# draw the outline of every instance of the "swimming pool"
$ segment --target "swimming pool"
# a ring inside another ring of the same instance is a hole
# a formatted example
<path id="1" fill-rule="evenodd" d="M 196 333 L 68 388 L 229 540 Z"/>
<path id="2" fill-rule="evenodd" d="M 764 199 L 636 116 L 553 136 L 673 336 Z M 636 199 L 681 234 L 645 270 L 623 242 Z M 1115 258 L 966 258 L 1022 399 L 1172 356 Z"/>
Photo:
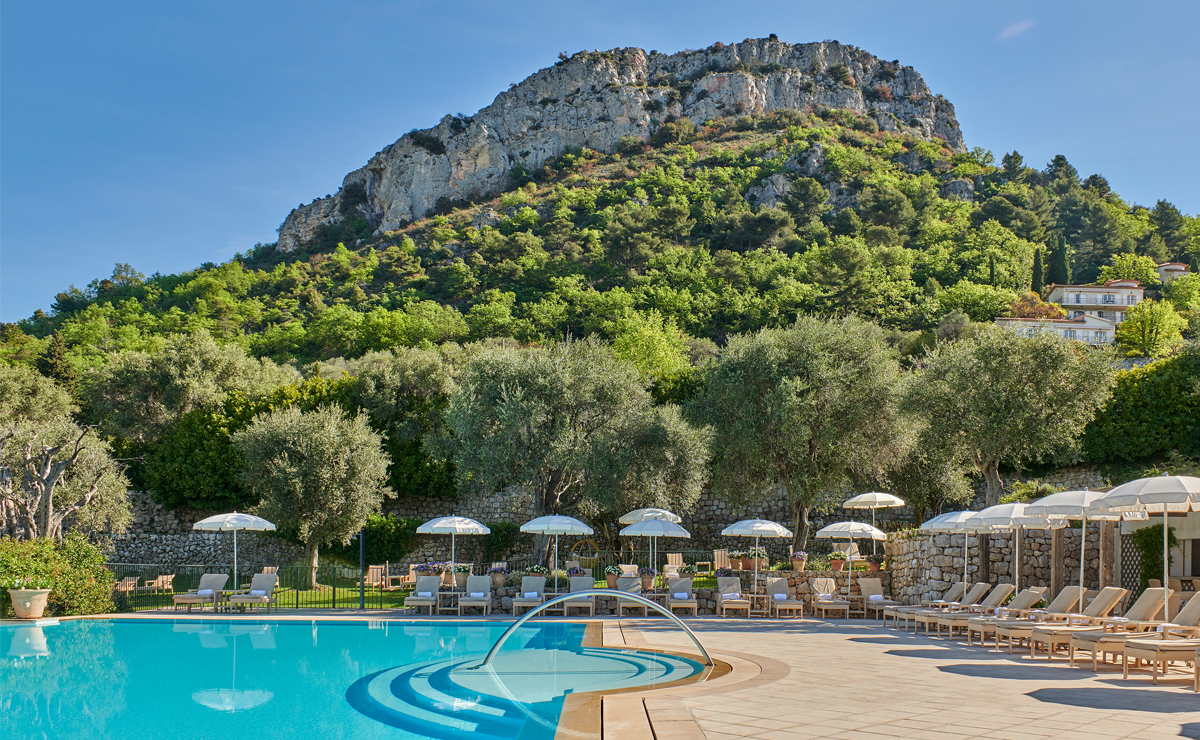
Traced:
<path id="1" fill-rule="evenodd" d="M 508 625 L 502 622 L 455 622 L 118 619 L 71 620 L 47 627 L 0 626 L 0 708 L 6 725 L 28 738 L 229 737 L 251 733 L 274 738 L 439 738 L 547 740 L 553 738 L 566 693 L 666 683 L 697 675 L 704 667 L 682 657 L 585 646 L 585 624 L 560 622 L 530 623 L 515 633 L 488 668 L 478 669 L 479 661 Z"/>

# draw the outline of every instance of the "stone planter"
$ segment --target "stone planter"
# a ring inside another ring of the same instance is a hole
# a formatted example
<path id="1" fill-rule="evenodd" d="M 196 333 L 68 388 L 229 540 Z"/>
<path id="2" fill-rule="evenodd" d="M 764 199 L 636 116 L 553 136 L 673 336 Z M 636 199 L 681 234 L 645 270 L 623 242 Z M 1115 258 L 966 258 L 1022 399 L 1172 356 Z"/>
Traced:
<path id="1" fill-rule="evenodd" d="M 619 576 L 612 574 L 605 574 L 608 589 L 616 589 Z"/>
<path id="2" fill-rule="evenodd" d="M 455 586 L 459 588 L 465 588 L 468 576 L 471 575 L 468 573 L 453 573 L 454 582 Z"/>
<path id="3" fill-rule="evenodd" d="M 38 619 L 43 616 L 51 589 L 7 589 L 17 618 L 24 619 Z"/>
<path id="4" fill-rule="evenodd" d="M 794 571 L 801 572 L 805 570 L 806 562 L 805 560 L 792 559 L 792 566 Z"/>
<path id="5" fill-rule="evenodd" d="M 650 575 L 642 575 L 641 580 L 642 590 L 649 590 L 653 589 L 655 577 Z"/>
<path id="6" fill-rule="evenodd" d="M 490 573 L 491 576 L 493 589 L 503 589 L 505 585 L 507 574 L 498 572 Z"/>
<path id="7" fill-rule="evenodd" d="M 750 565 L 748 569 L 752 570 L 755 569 L 757 560 L 757 568 L 760 572 L 768 570 L 770 566 L 769 562 L 769 558 L 764 557 L 760 558 L 750 558 Z"/>
<path id="8" fill-rule="evenodd" d="M 841 572 L 844 568 L 846 560 L 836 559 L 830 559 L 830 566 L 831 570 Z"/>

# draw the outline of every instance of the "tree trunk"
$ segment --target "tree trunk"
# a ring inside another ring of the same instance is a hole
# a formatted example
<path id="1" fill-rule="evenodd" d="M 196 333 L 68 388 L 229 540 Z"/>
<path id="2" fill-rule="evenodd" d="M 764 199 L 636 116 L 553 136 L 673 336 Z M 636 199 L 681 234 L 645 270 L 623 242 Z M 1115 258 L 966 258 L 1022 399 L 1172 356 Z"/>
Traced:
<path id="1" fill-rule="evenodd" d="M 319 561 L 319 546 L 316 542 L 305 543 L 305 561 L 310 568 L 310 588 L 314 589 L 318 587 L 317 576 L 317 569 Z"/>
<path id="2" fill-rule="evenodd" d="M 793 504 L 793 531 L 794 535 L 793 544 L 793 551 L 800 551 L 806 548 L 808 536 L 810 507 L 801 504 L 797 502 Z"/>
<path id="3" fill-rule="evenodd" d="M 987 486 L 985 496 L 985 507 L 998 505 L 1003 488 L 1003 483 L 998 470 L 999 461 L 985 461 L 980 465 L 980 469 L 985 479 Z"/>

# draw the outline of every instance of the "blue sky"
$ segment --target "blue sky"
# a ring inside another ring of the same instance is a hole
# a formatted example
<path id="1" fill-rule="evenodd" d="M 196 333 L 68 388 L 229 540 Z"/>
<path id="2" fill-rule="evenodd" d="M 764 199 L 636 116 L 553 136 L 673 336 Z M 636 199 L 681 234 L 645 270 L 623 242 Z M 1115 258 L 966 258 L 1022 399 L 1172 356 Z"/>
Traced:
<path id="1" fill-rule="evenodd" d="M 1083 175 L 1099 172 L 1130 201 L 1148 205 L 1163 197 L 1192 215 L 1200 211 L 1200 103 L 1194 75 L 1200 61 L 1200 4 L 1193 2 L 857 2 L 548 2 L 210 2 L 201 3 L 6 3 L 0 16 L 0 321 L 13 321 L 50 306 L 56 291 L 109 275 L 115 262 L 128 262 L 146 274 L 187 270 L 205 261 L 223 261 L 258 242 L 270 242 L 291 207 L 335 191 L 344 175 L 411 128 L 432 126 L 446 112 L 472 113 L 490 103 L 498 91 L 555 61 L 558 52 L 633 46 L 670 52 L 775 33 L 793 43 L 835 39 L 918 68 L 932 88 L 954 102 L 968 145 L 1022 153 L 1028 165 L 1041 166 L 1062 152 Z"/>

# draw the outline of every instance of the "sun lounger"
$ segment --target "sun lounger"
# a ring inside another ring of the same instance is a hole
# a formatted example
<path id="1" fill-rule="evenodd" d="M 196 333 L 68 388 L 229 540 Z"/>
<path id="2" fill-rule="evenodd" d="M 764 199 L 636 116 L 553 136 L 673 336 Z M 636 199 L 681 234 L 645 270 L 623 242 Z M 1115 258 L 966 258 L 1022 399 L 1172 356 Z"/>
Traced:
<path id="1" fill-rule="evenodd" d="M 189 613 L 193 605 L 199 605 L 202 612 L 205 603 L 210 604 L 215 612 L 221 597 L 221 592 L 228 580 L 228 574 L 203 574 L 197 588 L 183 594 L 177 594 L 173 596 L 173 605 L 176 611 L 180 604 L 186 604 Z"/>
<path id="2" fill-rule="evenodd" d="M 590 596 L 584 596 L 564 602 L 564 616 L 571 616 L 570 609 L 586 610 L 588 616 L 595 616 L 595 598 Z M 595 580 L 589 576 L 571 576 L 569 580 L 569 589 L 571 593 L 591 590 L 595 588 Z"/>
<path id="3" fill-rule="evenodd" d="M 274 591 L 279 576 L 271 574 L 254 574 L 247 593 L 239 593 L 231 595 L 227 600 L 230 605 L 248 606 L 252 607 L 257 606 L 262 607 L 269 611 L 274 599 Z"/>
<path id="4" fill-rule="evenodd" d="M 944 606 L 958 603 L 961 598 L 966 591 L 966 584 L 962 582 L 956 582 L 939 599 L 926 600 L 922 600 L 920 606 L 925 607 L 931 607 Z"/>
<path id="5" fill-rule="evenodd" d="M 478 576 L 471 575 L 466 579 L 465 592 L 458 598 L 458 612 L 461 617 L 464 609 L 473 608 L 480 609 L 483 615 L 490 615 L 492 598 L 492 577 L 484 575 Z"/>
<path id="6" fill-rule="evenodd" d="M 991 584 L 979 582 L 973 585 L 964 597 L 956 604 L 952 602 L 947 604 L 942 608 L 920 610 L 900 615 L 906 621 L 906 629 L 909 622 L 913 622 L 913 632 L 920 624 L 925 624 L 925 632 L 928 636 L 930 625 L 937 625 L 937 616 L 945 609 L 952 609 L 968 607 L 979 602 L 991 588 Z"/>
<path id="7" fill-rule="evenodd" d="M 1092 670 L 1096 672 L 1098 660 L 1107 662 L 1107 655 L 1118 656 L 1123 654 L 1125 642 L 1131 639 L 1167 639 L 1196 637 L 1200 629 L 1200 599 L 1192 598 L 1173 619 L 1171 623 L 1136 621 L 1124 631 L 1115 631 L 1106 627 L 1101 630 L 1094 630 L 1072 634 L 1068 649 L 1070 662 L 1074 667 L 1075 651 L 1088 651 L 1092 660 Z"/>
<path id="8" fill-rule="evenodd" d="M 893 620 L 891 628 L 896 629 L 898 620 L 903 619 L 906 623 L 907 630 L 908 619 L 905 615 L 915 612 L 937 608 L 946 608 L 957 603 L 965 591 L 965 584 L 960 582 L 952 585 L 941 598 L 934 600 L 922 600 L 920 605 L 909 605 L 889 607 L 884 609 L 883 618 L 886 626 L 886 619 L 890 616 Z"/>
<path id="9" fill-rule="evenodd" d="M 903 605 L 899 602 L 887 599 L 883 593 L 882 580 L 878 578 L 859 578 L 858 582 L 864 605 L 864 616 L 874 612 L 878 617 L 885 609 Z"/>
<path id="10" fill-rule="evenodd" d="M 954 637 L 956 630 L 966 630 L 970 619 L 1001 607 L 1014 590 L 1013 584 L 998 584 L 990 592 L 985 599 L 978 604 L 968 606 L 962 609 L 953 609 L 943 610 L 936 616 L 937 634 L 939 638 L 943 627 L 948 628 L 950 637 Z"/>
<path id="11" fill-rule="evenodd" d="M 539 605 L 545 601 L 545 591 L 547 578 L 543 576 L 523 576 L 520 594 L 512 599 L 512 616 L 518 616 L 522 610 L 529 610 Z"/>
<path id="12" fill-rule="evenodd" d="M 1128 592 L 1124 589 L 1113 587 L 1105 587 L 1081 615 L 1073 615 L 1064 623 L 1040 625 L 1034 628 L 1029 635 L 1031 657 L 1036 657 L 1038 644 L 1043 644 L 1047 647 L 1048 659 L 1052 659 L 1055 645 L 1069 645 L 1071 633 L 1091 630 L 1110 614 L 1120 601 Z"/>
<path id="13" fill-rule="evenodd" d="M 1170 662 L 1194 661 L 1200 648 L 1200 639 L 1139 639 L 1128 639 L 1124 645 L 1124 652 L 1122 656 L 1123 677 L 1128 679 L 1129 667 L 1129 660 L 1133 659 L 1135 669 L 1140 668 L 1142 659 L 1149 661 L 1152 669 L 1152 684 L 1157 685 L 1160 663 L 1165 676 Z"/>
<path id="14" fill-rule="evenodd" d="M 137 591 L 149 592 L 153 594 L 162 593 L 170 593 L 173 589 L 173 584 L 174 574 L 160 575 L 153 579 L 146 579 L 143 586 L 139 587 Z"/>
<path id="15" fill-rule="evenodd" d="M 406 597 L 403 603 L 405 608 L 415 608 L 419 611 L 422 607 L 428 607 L 430 616 L 437 614 L 438 610 L 439 593 L 441 584 L 441 576 L 418 576 L 412 595 Z"/>
<path id="16" fill-rule="evenodd" d="M 837 584 L 834 578 L 825 578 L 815 578 L 811 580 L 811 598 L 810 607 L 815 615 L 819 611 L 823 618 L 827 618 L 828 612 L 843 612 L 848 620 L 851 602 L 844 600 L 836 599 Z"/>
<path id="17" fill-rule="evenodd" d="M 766 583 L 766 591 L 768 599 L 768 610 L 771 615 L 777 617 L 782 617 L 785 612 L 795 616 L 798 611 L 800 617 L 803 617 L 804 602 L 793 598 L 786 578 L 777 577 L 768 579 Z"/>
<path id="18" fill-rule="evenodd" d="M 718 577 L 717 582 L 717 612 L 721 617 L 725 617 L 729 611 L 743 612 L 748 618 L 751 606 L 751 601 L 742 591 L 741 581 L 740 577 Z"/>
<path id="19" fill-rule="evenodd" d="M 123 577 L 119 582 L 115 582 L 113 586 L 113 592 L 119 594 L 124 594 L 128 595 L 133 593 L 138 587 L 139 578 L 136 576 Z"/>
<path id="20" fill-rule="evenodd" d="M 971 644 L 973 634 L 979 633 L 981 646 L 987 634 L 994 634 L 995 630 L 994 626 L 996 622 L 1005 618 L 1009 615 L 1017 615 L 1031 608 L 1037 603 L 1043 599 L 1048 589 L 1044 587 L 1032 587 L 1026 589 L 1014 596 L 1012 600 L 1005 606 L 997 607 L 992 614 L 974 616 L 968 619 L 966 630 L 967 634 L 967 645 Z"/>
<path id="21" fill-rule="evenodd" d="M 622 592 L 641 595 L 642 589 L 640 577 L 629 577 L 623 576 L 617 579 L 617 590 Z M 633 610 L 640 611 L 642 616 L 647 616 L 647 608 L 645 605 L 631 601 L 622 601 L 618 596 L 617 607 L 617 612 L 618 616 L 623 616 L 627 614 L 629 610 Z"/>
<path id="22" fill-rule="evenodd" d="M 1007 618 L 994 620 L 995 648 L 999 649 L 999 641 L 1002 637 L 1007 640 L 1010 654 L 1012 650 L 1012 642 L 1015 637 L 1022 646 L 1034 627 L 1041 626 L 1048 622 L 1056 622 L 1064 620 L 1072 615 L 1072 610 L 1077 608 L 1081 597 L 1085 594 L 1085 590 L 1078 586 L 1066 586 L 1045 609 L 1032 609 L 1018 615 L 1016 619 Z"/>
<path id="23" fill-rule="evenodd" d="M 694 598 L 693 579 L 689 578 L 675 578 L 668 581 L 669 590 L 667 600 L 667 609 L 673 613 L 677 609 L 690 610 L 693 616 L 698 616 L 698 601 Z"/>

